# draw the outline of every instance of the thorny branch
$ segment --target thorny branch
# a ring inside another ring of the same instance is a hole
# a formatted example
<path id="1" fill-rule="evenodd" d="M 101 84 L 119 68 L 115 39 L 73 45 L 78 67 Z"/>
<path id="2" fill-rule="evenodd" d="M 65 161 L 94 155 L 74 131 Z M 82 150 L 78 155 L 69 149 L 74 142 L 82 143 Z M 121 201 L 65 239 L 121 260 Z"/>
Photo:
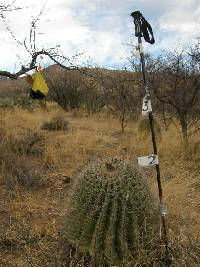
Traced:
<path id="1" fill-rule="evenodd" d="M 0 75 L 3 76 L 13 79 L 17 79 L 20 76 L 27 73 L 28 72 L 37 68 L 37 66 L 36 65 L 38 56 L 44 55 L 47 56 L 54 62 L 63 68 L 67 70 L 78 69 L 78 67 L 72 65 L 69 67 L 66 66 L 59 62 L 59 61 L 55 58 L 59 56 L 52 53 L 50 51 L 44 50 L 43 50 L 33 53 L 31 62 L 30 63 L 28 67 L 26 67 L 22 66 L 21 70 L 15 73 L 13 73 L 6 71 L 0 71 Z M 68 59 L 66 58 L 66 60 L 70 60 Z"/>
<path id="2" fill-rule="evenodd" d="M 14 6 L 14 5 L 16 1 L 17 0 L 13 0 L 10 4 L 5 5 L 5 4 L 0 3 L 0 13 L 13 11 L 18 10 L 23 8 L 19 7 Z"/>
<path id="3" fill-rule="evenodd" d="M 10 34 L 13 39 L 19 46 L 23 47 L 27 51 L 31 58 L 30 63 L 26 66 L 22 65 L 20 70 L 15 73 L 10 73 L 12 72 L 0 70 L 0 75 L 12 79 L 16 79 L 20 76 L 25 74 L 28 72 L 37 68 L 37 60 L 38 56 L 45 56 L 49 57 L 52 61 L 61 67 L 67 70 L 72 70 L 76 69 L 77 70 L 84 75 L 85 75 L 94 79 L 98 79 L 97 77 L 97 73 L 92 74 L 88 72 L 88 68 L 79 67 L 72 64 L 71 61 L 76 58 L 83 54 L 76 54 L 70 58 L 60 54 L 57 51 L 58 46 L 52 48 L 44 49 L 46 48 L 38 49 L 36 44 L 37 34 L 36 35 L 37 24 L 44 12 L 47 1 L 44 5 L 36 18 L 33 18 L 30 27 L 29 33 L 29 37 L 24 39 L 24 41 L 18 40 L 12 30 L 7 21 L 5 16 L 4 11 L 11 11 L 21 9 L 13 6 L 16 0 L 10 4 L 6 6 L 0 5 L 0 18 L 2 18 L 4 24 L 6 29 Z M 69 67 L 64 65 L 66 61 L 69 63 Z"/>
<path id="4" fill-rule="evenodd" d="M 37 68 L 37 60 L 38 56 L 42 56 L 43 55 L 49 57 L 53 62 L 57 64 L 61 67 L 67 70 L 75 69 L 79 68 L 75 66 L 71 63 L 69 58 L 62 55 L 60 55 L 56 52 L 56 48 L 58 48 L 58 46 L 51 48 L 47 49 L 41 48 L 43 49 L 37 49 L 36 44 L 36 35 L 37 23 L 40 19 L 44 12 L 44 11 L 46 4 L 46 2 L 40 11 L 38 16 L 34 19 L 32 21 L 30 26 L 29 37 L 29 44 L 27 44 L 27 38 L 23 41 L 18 40 L 13 32 L 6 19 L 6 17 L 4 13 L 6 11 L 11 11 L 20 9 L 22 8 L 16 7 L 13 6 L 16 1 L 12 1 L 9 5 L 1 5 L 0 3 L 0 18 L 2 18 L 4 24 L 6 29 L 17 44 L 25 48 L 25 49 L 29 54 L 31 58 L 30 63 L 26 66 L 21 66 L 21 70 L 17 71 L 16 73 L 12 73 L 8 71 L 6 71 L 0 70 L 0 75 L 11 79 L 16 79 L 20 76 L 27 73 L 28 72 Z M 64 65 L 64 64 L 67 60 L 70 64 L 70 67 Z M 81 54 L 77 54 L 72 57 L 73 59 Z"/>

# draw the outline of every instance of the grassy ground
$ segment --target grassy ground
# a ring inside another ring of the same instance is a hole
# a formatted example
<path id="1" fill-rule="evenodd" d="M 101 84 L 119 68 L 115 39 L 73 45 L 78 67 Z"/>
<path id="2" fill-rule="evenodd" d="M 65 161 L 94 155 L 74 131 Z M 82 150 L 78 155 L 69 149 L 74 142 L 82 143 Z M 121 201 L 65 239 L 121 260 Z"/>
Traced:
<path id="1" fill-rule="evenodd" d="M 72 187 L 75 181 L 75 174 L 86 164 L 95 158 L 108 156 L 129 159 L 136 162 L 138 156 L 151 154 L 150 137 L 142 139 L 138 132 L 138 122 L 128 122 L 124 136 L 121 135 L 118 121 L 110 115 L 103 113 L 88 117 L 79 111 L 72 113 L 64 113 L 54 105 L 49 105 L 48 110 L 37 108 L 30 112 L 19 108 L 12 110 L 0 110 L 0 159 L 1 163 L 0 180 L 0 252 L 1 256 L 0 265 L 5 267 L 14 266 L 68 266 L 69 252 L 68 245 L 62 234 Z M 172 125 L 168 131 L 162 131 L 162 139 L 159 144 L 159 152 L 165 201 L 169 210 L 168 222 L 170 235 L 174 239 L 174 234 L 183 242 L 189 237 L 195 239 L 200 231 L 200 184 L 199 180 L 200 170 L 200 156 L 197 152 L 189 159 L 184 159 L 178 134 Z M 66 131 L 57 131 L 41 130 L 42 126 L 57 113 L 61 113 L 69 123 Z M 154 169 L 143 170 L 149 177 L 153 190 L 157 197 L 157 187 Z M 175 261 L 174 266 L 191 266 Z"/>

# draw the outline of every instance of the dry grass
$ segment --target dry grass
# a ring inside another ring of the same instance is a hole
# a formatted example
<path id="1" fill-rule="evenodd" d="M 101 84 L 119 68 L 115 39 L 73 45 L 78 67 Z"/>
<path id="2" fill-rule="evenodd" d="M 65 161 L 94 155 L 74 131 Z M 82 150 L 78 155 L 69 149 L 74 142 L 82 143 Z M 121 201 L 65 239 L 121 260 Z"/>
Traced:
<path id="1" fill-rule="evenodd" d="M 68 131 L 43 131 L 41 136 L 41 125 L 61 111 L 52 103 L 46 111 L 36 107 L 31 114 L 28 110 L 17 108 L 0 112 L 0 132 L 1 154 L 0 159 L 1 163 L 0 182 L 0 219 L 1 223 L 0 232 L 0 251 L 1 255 L 0 266 L 35 266 L 68 266 L 67 262 L 69 257 L 67 241 L 63 239 L 62 231 L 68 207 L 68 203 L 71 193 L 71 187 L 75 182 L 73 178 L 78 171 L 90 161 L 100 157 L 118 157 L 136 162 L 137 156 L 151 154 L 150 136 L 141 141 L 139 134 L 137 122 L 129 122 L 123 136 L 120 133 L 120 126 L 117 120 L 103 113 L 89 117 L 83 115 L 66 113 L 65 117 L 70 124 Z M 196 238 L 200 230 L 200 185 L 199 181 L 200 167 L 200 160 L 198 152 L 189 159 L 185 160 L 181 153 L 181 147 L 177 133 L 173 126 L 166 132 L 162 131 L 162 139 L 159 146 L 164 195 L 169 211 L 169 229 L 179 235 L 186 233 L 192 238 Z M 150 178 L 152 189 L 157 197 L 157 187 L 154 169 L 143 170 Z M 27 150 L 27 145 L 35 134 L 40 138 Z M 190 266 L 177 260 L 173 266 Z M 17 141 L 21 144 L 23 153 L 15 148 Z M 5 144 L 11 140 L 11 146 Z M 9 188 L 9 178 L 12 182 Z M 178 244 L 186 242 L 181 240 Z"/>
<path id="2" fill-rule="evenodd" d="M 65 117 L 66 116 L 62 113 L 59 113 L 57 114 L 48 121 L 43 124 L 42 126 L 42 130 L 58 131 L 59 130 L 68 130 L 69 126 L 69 124 Z"/>
<path id="3" fill-rule="evenodd" d="M 141 141 L 143 140 L 147 137 L 151 135 L 151 130 L 149 121 L 148 117 L 141 116 L 143 117 L 140 120 L 138 130 L 139 134 L 141 137 Z M 158 142 L 160 142 L 162 138 L 162 136 L 161 127 L 157 120 L 157 119 L 154 118 L 154 122 L 155 128 L 157 134 L 157 138 Z"/>

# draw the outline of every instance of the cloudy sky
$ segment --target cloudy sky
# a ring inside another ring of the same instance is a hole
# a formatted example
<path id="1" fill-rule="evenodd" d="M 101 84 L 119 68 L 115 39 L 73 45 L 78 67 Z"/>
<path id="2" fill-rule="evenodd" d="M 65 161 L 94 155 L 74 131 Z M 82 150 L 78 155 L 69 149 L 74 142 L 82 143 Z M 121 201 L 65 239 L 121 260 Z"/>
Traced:
<path id="1" fill-rule="evenodd" d="M 5 21 L 0 17 L 0 68 L 13 71 L 18 69 L 22 63 L 27 63 L 30 58 L 25 49 L 16 42 L 6 28 L 9 27 L 12 31 L 15 37 L 21 42 L 26 38 L 28 44 L 30 25 L 32 19 L 37 17 L 43 7 L 45 6 L 43 14 L 37 24 L 37 45 L 38 49 L 44 47 L 48 48 L 60 45 L 59 50 L 67 56 L 71 57 L 77 53 L 84 53 L 76 61 L 77 64 L 85 64 L 89 61 L 92 64 L 113 68 L 121 67 L 127 64 L 126 58 L 130 56 L 131 48 L 130 44 L 136 44 L 132 19 L 129 14 L 135 10 L 140 10 L 153 27 L 156 42 L 153 46 L 146 44 L 145 49 L 157 54 L 163 49 L 167 50 L 176 48 L 180 48 L 193 43 L 200 35 L 200 0 L 170 0 L 166 1 L 160 0 L 58 0 L 16 0 L 15 6 L 23 7 L 23 9 L 11 12 L 4 12 Z M 0 0 L 0 6 L 12 2 L 12 0 Z M 43 64 L 47 64 L 46 59 L 43 59 Z"/>

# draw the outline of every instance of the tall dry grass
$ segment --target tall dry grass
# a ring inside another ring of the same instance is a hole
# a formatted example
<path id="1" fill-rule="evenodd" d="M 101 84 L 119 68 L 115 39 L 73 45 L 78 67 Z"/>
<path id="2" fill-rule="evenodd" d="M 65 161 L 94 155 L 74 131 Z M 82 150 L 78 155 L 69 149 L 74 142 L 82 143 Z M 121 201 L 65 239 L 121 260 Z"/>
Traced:
<path id="1" fill-rule="evenodd" d="M 0 266 L 68 266 L 70 255 L 69 245 L 63 236 L 62 231 L 67 212 L 69 199 L 71 195 L 72 186 L 75 182 L 74 178 L 76 173 L 80 171 L 83 166 L 94 159 L 108 157 L 116 157 L 137 162 L 137 157 L 141 155 L 148 155 L 152 153 L 151 141 L 149 136 L 142 140 L 138 128 L 139 122 L 129 121 L 123 135 L 121 135 L 120 126 L 117 120 L 105 112 L 90 116 L 86 115 L 81 111 L 74 113 L 63 113 L 64 118 L 69 122 L 70 126 L 67 131 L 55 131 L 41 130 L 42 125 L 56 115 L 60 110 L 53 102 L 45 110 L 38 107 L 31 112 L 20 108 L 15 108 L 11 110 L 0 110 L 0 168 L 0 201 L 1 205 L 0 212 L 0 251 L 1 255 Z M 181 143 L 177 131 L 171 125 L 167 131 L 162 131 L 162 139 L 159 145 L 159 151 L 163 188 L 165 201 L 169 210 L 168 223 L 169 231 L 182 239 L 171 238 L 171 245 L 175 254 L 174 266 L 190 266 L 187 262 L 191 262 L 189 254 L 196 253 L 199 243 L 196 239 L 200 229 L 199 202 L 199 193 L 200 189 L 199 180 L 199 153 L 192 154 L 191 158 L 185 159 L 182 153 Z M 150 181 L 152 190 L 157 198 L 157 187 L 154 169 L 140 169 L 146 174 Z M 40 139 L 31 142 L 35 133 Z M 194 241 L 188 242 L 187 235 Z M 199 260 L 194 258 L 194 264 Z M 198 137 L 191 141 L 196 142 Z"/>

